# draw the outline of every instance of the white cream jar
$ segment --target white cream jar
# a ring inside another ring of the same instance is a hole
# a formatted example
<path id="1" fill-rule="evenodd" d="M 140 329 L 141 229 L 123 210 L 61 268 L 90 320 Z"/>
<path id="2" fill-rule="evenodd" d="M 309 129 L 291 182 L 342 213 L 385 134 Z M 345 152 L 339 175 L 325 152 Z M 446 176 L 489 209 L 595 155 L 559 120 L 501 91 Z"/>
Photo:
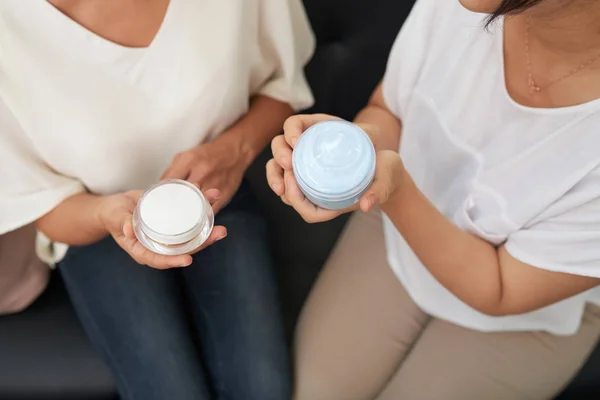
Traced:
<path id="1" fill-rule="evenodd" d="M 136 236 L 140 243 L 153 252 L 166 255 L 178 255 L 191 253 L 203 244 L 209 236 L 214 226 L 214 214 L 211 206 L 198 188 L 187 181 L 172 179 L 163 181 L 148 188 L 140 198 L 133 215 L 133 228 Z"/>

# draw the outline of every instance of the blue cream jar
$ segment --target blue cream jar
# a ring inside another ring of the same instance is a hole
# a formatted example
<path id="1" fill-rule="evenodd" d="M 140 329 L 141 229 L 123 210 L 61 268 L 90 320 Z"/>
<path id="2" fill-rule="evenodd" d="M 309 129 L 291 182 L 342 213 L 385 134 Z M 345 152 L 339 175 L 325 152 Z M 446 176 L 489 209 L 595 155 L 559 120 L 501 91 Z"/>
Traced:
<path id="1" fill-rule="evenodd" d="M 299 187 L 308 200 L 319 207 L 332 210 L 341 210 L 355 205 L 371 184 L 375 176 L 376 155 L 374 146 L 368 135 L 356 125 L 346 121 L 332 120 L 318 123 L 312 126 L 301 135 L 295 146 L 292 159 L 294 175 Z"/>

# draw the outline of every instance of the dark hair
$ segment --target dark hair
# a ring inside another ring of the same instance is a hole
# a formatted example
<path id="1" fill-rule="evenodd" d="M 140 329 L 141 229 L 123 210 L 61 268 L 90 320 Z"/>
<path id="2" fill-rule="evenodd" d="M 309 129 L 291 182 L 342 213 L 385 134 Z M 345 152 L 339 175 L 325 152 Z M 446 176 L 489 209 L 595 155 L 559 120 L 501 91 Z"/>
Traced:
<path id="1" fill-rule="evenodd" d="M 492 13 L 487 21 L 487 26 L 503 15 L 512 15 L 517 14 L 526 10 L 536 5 L 543 0 L 502 0 L 502 1 L 498 8 Z"/>

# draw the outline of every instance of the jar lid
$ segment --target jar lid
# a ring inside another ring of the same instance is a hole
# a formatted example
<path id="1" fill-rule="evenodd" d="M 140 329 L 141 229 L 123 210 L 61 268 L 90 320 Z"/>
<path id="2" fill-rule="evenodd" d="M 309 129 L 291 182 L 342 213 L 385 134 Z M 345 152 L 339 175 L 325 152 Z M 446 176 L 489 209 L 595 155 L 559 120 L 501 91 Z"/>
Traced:
<path id="1" fill-rule="evenodd" d="M 153 241 L 167 245 L 176 245 L 190 241 L 200 233 L 204 224 L 205 216 L 205 200 L 200 190 L 195 186 L 183 180 L 165 180 L 147 189 L 138 202 L 139 214 L 143 232 Z"/>
<path id="2" fill-rule="evenodd" d="M 297 142 L 293 152 L 293 164 L 294 174 L 298 183 L 302 190 L 309 193 L 316 198 L 333 200 L 351 197 L 364 190 L 372 181 L 375 171 L 375 149 L 368 135 L 356 125 L 346 121 L 332 120 L 318 123 L 312 126 L 303 133 Z"/>

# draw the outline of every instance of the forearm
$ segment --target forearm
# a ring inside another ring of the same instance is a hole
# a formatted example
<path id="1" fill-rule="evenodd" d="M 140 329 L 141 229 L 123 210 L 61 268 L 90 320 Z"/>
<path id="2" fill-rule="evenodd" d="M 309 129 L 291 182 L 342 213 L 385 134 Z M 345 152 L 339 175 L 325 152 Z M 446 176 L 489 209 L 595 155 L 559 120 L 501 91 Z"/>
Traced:
<path id="1" fill-rule="evenodd" d="M 389 150 L 398 151 L 402 127 L 401 121 L 393 115 L 386 105 L 383 96 L 381 83 L 374 92 L 368 104 L 356 117 L 354 121 L 356 124 L 371 125 L 374 129 L 369 130 L 377 150 Z"/>
<path id="2" fill-rule="evenodd" d="M 247 165 L 250 165 L 252 162 L 271 141 L 274 137 L 280 133 L 285 120 L 293 114 L 293 111 L 289 104 L 274 99 L 266 96 L 259 95 L 253 98 L 248 112 L 230 128 L 217 139 L 230 141 L 239 150 Z"/>
<path id="3" fill-rule="evenodd" d="M 108 233 L 103 224 L 100 216 L 102 207 L 105 197 L 97 196 L 87 193 L 81 193 L 68 198 L 47 214 L 37 220 L 37 228 L 48 237 L 51 241 L 77 246 L 81 246 L 91 244 L 98 241 L 107 235 Z"/>
<path id="4" fill-rule="evenodd" d="M 441 284 L 466 303 L 479 310 L 490 314 L 498 312 L 502 299 L 502 282 L 497 249 L 488 243 L 458 228 L 434 207 L 418 189 L 407 173 L 403 185 L 392 199 L 382 206 L 383 211 L 387 214 L 417 256 L 430 272 Z M 358 114 L 354 122 L 374 126 L 370 131 L 377 149 L 398 151 L 402 128 L 402 124 L 387 107 L 383 95 L 381 83 L 374 93 L 367 107 Z"/>
<path id="5" fill-rule="evenodd" d="M 417 256 L 435 278 L 453 294 L 472 307 L 484 313 L 494 315 L 503 314 L 503 289 L 500 263 L 496 247 L 481 239 L 458 228 L 432 205 L 415 185 L 411 178 L 407 175 L 403 181 L 405 182 L 390 201 L 382 206 L 382 210 L 386 213 Z"/>
<path id="6" fill-rule="evenodd" d="M 354 121 L 356 124 L 371 125 L 377 126 L 377 129 L 370 130 L 373 142 L 377 150 L 389 150 L 398 151 L 402 126 L 400 121 L 388 111 L 373 105 L 367 105 L 357 116 Z"/>

